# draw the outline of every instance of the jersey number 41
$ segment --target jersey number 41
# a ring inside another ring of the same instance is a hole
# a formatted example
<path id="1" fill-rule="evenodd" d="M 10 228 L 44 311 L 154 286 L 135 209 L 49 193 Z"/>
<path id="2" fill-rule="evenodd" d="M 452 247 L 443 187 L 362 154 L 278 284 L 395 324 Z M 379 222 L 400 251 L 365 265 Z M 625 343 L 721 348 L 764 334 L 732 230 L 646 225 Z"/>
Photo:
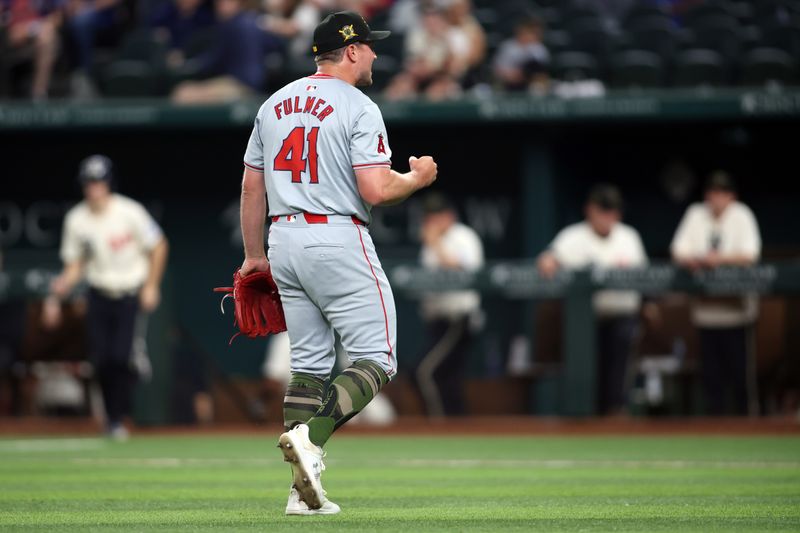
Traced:
<path id="1" fill-rule="evenodd" d="M 319 133 L 319 127 L 312 127 L 306 136 L 304 127 L 295 127 L 283 141 L 282 145 L 273 163 L 273 169 L 277 171 L 291 171 L 291 183 L 302 183 L 301 174 L 308 168 L 311 184 L 318 183 L 318 162 L 317 141 Z M 308 146 L 307 153 L 304 146 L 307 140 Z M 305 151 L 307 159 L 302 158 Z"/>

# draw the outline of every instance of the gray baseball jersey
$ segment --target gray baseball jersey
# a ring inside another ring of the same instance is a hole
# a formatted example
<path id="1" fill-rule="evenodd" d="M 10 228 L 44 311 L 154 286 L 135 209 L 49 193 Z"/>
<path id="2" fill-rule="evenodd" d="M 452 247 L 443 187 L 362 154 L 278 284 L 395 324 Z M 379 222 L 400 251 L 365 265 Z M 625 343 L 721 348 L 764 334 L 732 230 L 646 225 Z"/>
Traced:
<path id="1" fill-rule="evenodd" d="M 385 126 L 378 106 L 358 89 L 343 81 L 325 74 L 316 74 L 288 84 L 270 97 L 259 110 L 244 158 L 245 165 L 251 169 L 264 172 L 269 204 L 269 216 L 276 216 L 300 213 L 353 215 L 366 222 L 370 221 L 370 206 L 360 197 L 354 173 L 355 169 L 391 165 L 391 155 Z"/>
<path id="2" fill-rule="evenodd" d="M 360 196 L 354 171 L 361 168 L 390 167 L 391 154 L 383 121 L 378 107 L 357 88 L 329 75 L 316 74 L 288 84 L 269 98 L 259 110 L 244 159 L 247 168 L 264 173 L 271 219 L 268 256 L 282 299 L 290 341 L 292 370 L 327 378 L 335 362 L 334 329 L 340 334 L 343 347 L 351 360 L 370 360 L 381 366 L 389 379 L 396 373 L 396 312 L 392 291 L 375 250 L 368 227 L 371 207 Z"/>

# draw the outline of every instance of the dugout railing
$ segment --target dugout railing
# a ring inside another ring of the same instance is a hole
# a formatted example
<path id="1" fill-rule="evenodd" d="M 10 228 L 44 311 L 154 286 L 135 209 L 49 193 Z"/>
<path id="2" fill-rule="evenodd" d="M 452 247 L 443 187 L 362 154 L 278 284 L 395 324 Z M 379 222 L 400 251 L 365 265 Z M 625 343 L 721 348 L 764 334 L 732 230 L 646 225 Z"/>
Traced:
<path id="1" fill-rule="evenodd" d="M 750 293 L 762 295 L 795 295 L 800 293 L 800 260 L 759 264 L 748 268 L 729 267 L 691 272 L 664 263 L 636 269 L 596 269 L 581 271 L 562 271 L 552 278 L 541 277 L 532 260 L 491 261 L 483 270 L 475 272 L 427 270 L 414 263 L 383 261 L 397 297 L 414 300 L 425 294 L 455 290 L 478 289 L 483 295 L 522 302 L 562 299 L 562 330 L 563 362 L 560 370 L 561 392 L 557 400 L 559 415 L 576 417 L 589 416 L 596 414 L 596 347 L 593 334 L 595 319 L 592 303 L 593 292 L 604 289 L 635 290 L 646 296 L 658 296 L 675 292 L 716 296 L 732 296 Z M 0 272 L 0 301 L 16 298 L 39 298 L 44 295 L 49 281 L 55 273 L 45 269 Z"/>

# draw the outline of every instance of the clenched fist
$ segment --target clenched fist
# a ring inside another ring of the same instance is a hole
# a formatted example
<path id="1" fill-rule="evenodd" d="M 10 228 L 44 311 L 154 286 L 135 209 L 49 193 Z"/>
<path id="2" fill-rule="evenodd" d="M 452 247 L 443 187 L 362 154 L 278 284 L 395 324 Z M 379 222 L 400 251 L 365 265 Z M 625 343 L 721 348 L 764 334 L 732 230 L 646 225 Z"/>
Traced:
<path id="1" fill-rule="evenodd" d="M 418 188 L 423 188 L 432 184 L 436 179 L 438 170 L 438 166 L 431 156 L 422 156 L 420 159 L 412 155 L 409 159 L 409 163 L 411 171 L 416 177 L 420 187 Z"/>

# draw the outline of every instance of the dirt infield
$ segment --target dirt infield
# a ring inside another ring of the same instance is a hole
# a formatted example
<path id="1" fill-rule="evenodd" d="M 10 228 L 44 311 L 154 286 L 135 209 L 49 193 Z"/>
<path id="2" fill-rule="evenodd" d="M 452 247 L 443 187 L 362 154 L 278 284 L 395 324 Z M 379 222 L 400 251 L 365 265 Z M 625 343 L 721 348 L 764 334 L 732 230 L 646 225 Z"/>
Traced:
<path id="1" fill-rule="evenodd" d="M 800 435 L 800 420 L 788 418 L 685 418 L 677 419 L 599 418 L 577 419 L 522 417 L 498 417 L 488 418 L 476 417 L 436 420 L 412 417 L 405 417 L 388 426 L 372 426 L 353 424 L 344 427 L 339 433 L 349 435 L 504 435 L 552 435 L 556 436 L 615 435 Z M 26 418 L 0 418 L 0 435 L 58 435 L 73 434 L 90 435 L 99 433 L 101 427 L 89 419 Z M 215 435 L 266 435 L 280 433 L 281 427 L 275 424 L 249 425 L 174 426 L 140 427 L 132 429 L 134 434 L 149 435 Z"/>

